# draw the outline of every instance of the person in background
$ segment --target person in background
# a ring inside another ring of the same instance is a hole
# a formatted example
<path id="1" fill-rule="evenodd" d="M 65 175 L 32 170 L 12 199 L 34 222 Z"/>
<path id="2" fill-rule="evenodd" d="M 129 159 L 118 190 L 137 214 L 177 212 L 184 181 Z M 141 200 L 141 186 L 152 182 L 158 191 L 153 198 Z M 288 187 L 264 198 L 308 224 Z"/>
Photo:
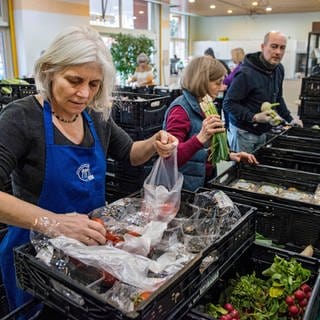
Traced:
<path id="1" fill-rule="evenodd" d="M 215 175 L 216 171 L 214 165 L 208 161 L 208 147 L 214 134 L 221 132 L 225 132 L 225 129 L 219 115 L 213 115 L 206 117 L 202 111 L 200 104 L 204 96 L 208 95 L 215 99 L 222 86 L 226 71 L 223 65 L 217 60 L 211 57 L 205 56 L 200 56 L 192 59 L 184 70 L 181 80 L 182 95 L 175 99 L 166 111 L 163 126 L 166 131 L 177 137 L 179 141 L 177 153 L 179 171 L 183 173 L 184 177 L 183 188 L 192 191 L 204 186 L 206 181 L 212 179 Z M 247 162 L 251 164 L 258 164 L 254 156 L 245 152 L 230 152 L 229 156 L 230 160 Z"/>
<path id="2" fill-rule="evenodd" d="M 134 87 L 143 87 L 150 86 L 154 85 L 154 78 L 153 69 L 151 65 L 149 64 L 149 60 L 148 56 L 144 53 L 142 53 L 138 55 L 137 60 L 137 64 L 138 64 L 132 77 L 129 83 L 132 83 Z"/>
<path id="3" fill-rule="evenodd" d="M 215 59 L 216 59 L 215 54 L 213 48 L 210 47 L 208 48 L 204 51 L 204 55 L 210 56 L 211 57 Z M 227 75 L 230 74 L 231 71 L 228 65 L 222 60 L 218 59 L 219 62 L 222 63 L 226 70 Z"/>
<path id="4" fill-rule="evenodd" d="M 222 116 L 222 103 L 224 96 L 224 92 L 227 88 L 227 86 L 223 84 L 222 84 L 220 88 L 220 90 L 216 98 L 215 103 L 217 110 L 220 116 Z M 211 57 L 215 59 L 216 59 L 215 56 L 214 50 L 210 47 L 204 51 L 204 55 L 207 56 Z M 226 70 L 226 75 L 230 74 L 231 71 L 228 65 L 222 60 L 217 59 L 221 63 L 222 63 Z"/>
<path id="5" fill-rule="evenodd" d="M 231 71 L 225 78 L 223 82 L 223 84 L 227 86 L 226 90 L 230 85 L 236 73 L 240 68 L 240 67 L 245 55 L 244 50 L 241 48 L 233 48 L 231 51 L 231 57 L 234 64 L 234 66 Z M 228 131 L 229 125 L 229 119 L 228 112 L 225 110 L 223 110 L 224 117 L 225 123 L 225 127 Z"/>
<path id="6" fill-rule="evenodd" d="M 260 146 L 266 143 L 266 134 L 271 128 L 272 118 L 269 111 L 261 111 L 261 106 L 263 102 L 278 103 L 280 105 L 275 108 L 278 114 L 286 121 L 292 125 L 301 125 L 301 122 L 294 120 L 289 111 L 284 100 L 283 95 L 282 88 L 284 76 L 284 69 L 281 61 L 285 52 L 287 40 L 285 35 L 278 31 L 272 31 L 267 33 L 261 46 L 261 51 L 253 53 L 247 54 L 240 68 L 234 77 L 223 101 L 223 109 L 229 113 L 229 127 L 228 138 L 232 150 L 252 152 Z"/>
<path id="7" fill-rule="evenodd" d="M 89 27 L 70 27 L 61 32 L 36 62 L 35 67 L 35 80 L 39 94 L 17 100 L 6 106 L 0 114 L 0 189 L 11 174 L 12 179 L 13 196 L 0 190 L 0 222 L 8 225 L 8 231 L 0 246 L 0 266 L 9 304 L 11 311 L 32 297 L 17 287 L 13 259 L 13 248 L 30 241 L 29 237 L 30 229 L 50 237 L 64 235 L 75 239 L 87 245 L 104 244 L 106 231 L 102 225 L 90 219 L 87 214 L 93 210 L 105 205 L 105 192 L 106 160 L 108 155 L 117 160 L 129 160 L 132 165 L 139 165 L 147 161 L 156 153 L 164 157 L 171 155 L 177 144 L 177 139 L 170 134 L 161 130 L 146 140 L 133 142 L 129 135 L 115 124 L 110 114 L 112 105 L 109 99 L 114 83 L 115 71 L 110 54 L 98 32 Z"/>
<path id="8" fill-rule="evenodd" d="M 180 61 L 180 57 L 179 59 L 175 53 L 174 56 L 174 57 L 170 59 L 170 74 L 173 75 L 177 75 L 178 73 L 177 67 L 177 63 Z"/>

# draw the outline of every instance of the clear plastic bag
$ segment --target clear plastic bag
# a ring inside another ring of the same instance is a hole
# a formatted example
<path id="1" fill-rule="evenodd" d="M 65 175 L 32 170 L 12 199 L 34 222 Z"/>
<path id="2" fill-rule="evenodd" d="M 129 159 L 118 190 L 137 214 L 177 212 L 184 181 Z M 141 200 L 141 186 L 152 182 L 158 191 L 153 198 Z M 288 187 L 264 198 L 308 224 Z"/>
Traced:
<path id="1" fill-rule="evenodd" d="M 152 215 L 150 220 L 158 220 L 168 222 L 173 219 L 179 210 L 181 199 L 181 192 L 183 181 L 183 175 L 178 171 L 177 158 L 177 150 L 175 150 L 171 156 L 167 158 L 159 157 L 154 164 L 149 176 L 145 179 L 143 188 L 144 190 L 144 198 L 146 209 Z"/>

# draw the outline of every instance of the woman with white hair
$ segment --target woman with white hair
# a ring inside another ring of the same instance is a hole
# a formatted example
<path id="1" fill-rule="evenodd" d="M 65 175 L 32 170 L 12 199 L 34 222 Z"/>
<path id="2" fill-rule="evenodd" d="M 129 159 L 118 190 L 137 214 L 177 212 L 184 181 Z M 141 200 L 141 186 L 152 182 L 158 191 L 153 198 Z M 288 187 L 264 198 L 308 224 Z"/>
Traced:
<path id="1" fill-rule="evenodd" d="M 143 87 L 155 85 L 154 80 L 153 67 L 149 64 L 149 60 L 148 56 L 144 53 L 142 53 L 138 55 L 137 60 L 137 64 L 138 64 L 132 77 L 130 81 L 128 82 L 132 82 L 134 87 Z"/>
<path id="2" fill-rule="evenodd" d="M 176 138 L 162 130 L 146 140 L 133 142 L 129 135 L 114 123 L 110 116 L 111 106 L 109 99 L 115 77 L 115 72 L 111 56 L 98 32 L 88 27 L 69 27 L 57 37 L 39 58 L 35 65 L 35 80 L 39 94 L 14 101 L 5 108 L 0 115 L 0 189 L 11 174 L 13 189 L 13 196 L 0 191 L 0 222 L 8 225 L 8 231 L 0 246 L 0 264 L 10 309 L 13 310 L 31 298 L 28 294 L 17 288 L 13 260 L 13 248 L 29 241 L 29 233 L 30 229 L 50 236 L 64 235 L 78 240 L 87 245 L 105 244 L 105 227 L 90 219 L 87 214 L 94 209 L 105 205 L 105 194 L 106 160 L 108 155 L 117 160 L 129 160 L 132 165 L 140 165 L 147 161 L 156 153 L 165 157 L 169 156 L 175 148 Z"/>

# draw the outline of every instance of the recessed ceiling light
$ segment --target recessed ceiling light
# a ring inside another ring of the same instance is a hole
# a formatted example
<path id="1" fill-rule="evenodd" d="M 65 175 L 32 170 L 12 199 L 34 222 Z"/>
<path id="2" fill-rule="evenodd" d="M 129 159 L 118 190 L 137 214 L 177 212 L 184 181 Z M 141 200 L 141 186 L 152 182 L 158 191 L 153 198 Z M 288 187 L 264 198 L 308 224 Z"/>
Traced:
<path id="1" fill-rule="evenodd" d="M 272 11 L 272 7 L 266 7 L 265 11 L 266 10 L 268 12 Z"/>
<path id="2" fill-rule="evenodd" d="M 214 5 L 210 5 L 210 9 L 215 9 L 217 7 Z"/>
<path id="3" fill-rule="evenodd" d="M 227 11 L 228 14 L 232 14 L 234 12 L 230 9 L 228 10 Z"/>
<path id="4" fill-rule="evenodd" d="M 190 4 L 191 3 L 194 3 L 196 1 L 194 0 L 188 0 Z"/>
<path id="5" fill-rule="evenodd" d="M 255 2 L 252 2 L 252 6 L 258 6 L 258 2 L 257 1 L 253 1 Z"/>
<path id="6" fill-rule="evenodd" d="M 144 14 L 144 11 L 140 10 L 142 11 L 139 11 L 139 14 L 142 14 L 140 15 Z"/>

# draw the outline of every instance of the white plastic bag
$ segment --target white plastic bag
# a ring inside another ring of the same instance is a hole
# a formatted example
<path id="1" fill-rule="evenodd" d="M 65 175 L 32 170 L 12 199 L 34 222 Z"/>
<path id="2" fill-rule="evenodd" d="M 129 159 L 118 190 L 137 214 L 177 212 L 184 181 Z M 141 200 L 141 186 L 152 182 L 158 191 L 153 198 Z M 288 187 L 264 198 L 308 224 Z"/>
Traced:
<path id="1" fill-rule="evenodd" d="M 150 212 L 152 220 L 158 220 L 168 222 L 173 219 L 179 210 L 181 199 L 181 192 L 183 181 L 183 175 L 178 171 L 177 158 L 177 150 L 176 148 L 171 156 L 167 158 L 159 157 L 154 164 L 152 170 L 145 180 L 143 188 L 144 190 L 144 199 L 147 211 Z"/>

